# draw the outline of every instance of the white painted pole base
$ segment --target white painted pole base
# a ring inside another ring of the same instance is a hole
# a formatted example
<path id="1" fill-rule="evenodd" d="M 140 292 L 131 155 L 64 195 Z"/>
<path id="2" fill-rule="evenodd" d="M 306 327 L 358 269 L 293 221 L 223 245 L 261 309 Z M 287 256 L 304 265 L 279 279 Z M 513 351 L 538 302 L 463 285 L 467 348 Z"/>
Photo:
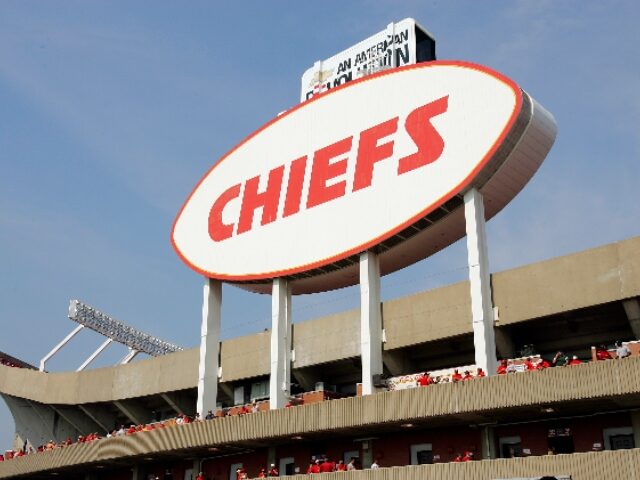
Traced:
<path id="1" fill-rule="evenodd" d="M 285 406 L 290 396 L 291 360 L 291 292 L 288 281 L 283 278 L 277 278 L 273 280 L 272 295 L 272 320 L 270 362 L 271 367 L 270 374 L 270 409 L 274 410 Z"/>
<path id="2" fill-rule="evenodd" d="M 216 409 L 219 360 L 221 315 L 222 293 L 222 283 L 217 280 L 206 278 L 203 293 L 203 302 L 198 381 L 197 411 L 203 419 L 208 410 Z"/>
<path id="3" fill-rule="evenodd" d="M 361 304 L 361 352 L 362 374 L 362 395 L 368 395 L 374 393 L 373 376 L 383 374 L 382 349 L 382 331 L 380 293 L 380 274 L 379 259 L 376 253 L 369 251 L 360 254 L 360 282 Z"/>
<path id="4" fill-rule="evenodd" d="M 482 196 L 478 190 L 473 189 L 464 194 L 470 290 L 473 329 L 474 335 L 475 359 L 476 366 L 482 368 L 488 376 L 495 374 L 497 363 L 492 300 L 488 259 L 488 252 L 485 227 L 486 223 Z"/>

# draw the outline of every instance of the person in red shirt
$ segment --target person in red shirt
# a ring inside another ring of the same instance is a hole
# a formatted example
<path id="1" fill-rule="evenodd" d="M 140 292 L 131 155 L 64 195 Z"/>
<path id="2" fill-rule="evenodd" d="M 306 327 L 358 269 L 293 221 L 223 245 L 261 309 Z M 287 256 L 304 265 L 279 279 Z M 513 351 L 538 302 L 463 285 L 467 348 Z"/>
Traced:
<path id="1" fill-rule="evenodd" d="M 474 378 L 471 373 L 468 370 L 464 372 L 464 375 L 462 379 L 463 381 L 472 380 Z"/>
<path id="2" fill-rule="evenodd" d="M 343 460 L 340 460 L 337 465 L 336 467 L 336 471 L 347 471 L 347 467 Z"/>
<path id="3" fill-rule="evenodd" d="M 269 469 L 268 476 L 271 477 L 277 477 L 279 476 L 279 472 L 275 465 L 276 464 L 271 464 L 270 471 Z"/>
<path id="4" fill-rule="evenodd" d="M 3 455 L 1 453 L 0 455 L 0 462 L 3 462 L 5 460 Z"/>
<path id="5" fill-rule="evenodd" d="M 612 359 L 612 357 L 604 345 L 601 345 L 596 348 L 596 356 L 597 360 L 605 360 Z"/>
<path id="6" fill-rule="evenodd" d="M 482 368 L 478 367 L 477 370 L 476 377 L 481 378 L 486 376 L 486 375 Z"/>
<path id="7" fill-rule="evenodd" d="M 570 361 L 569 361 L 568 365 L 577 365 L 582 363 L 580 359 L 578 359 L 578 357 L 574 355 Z"/>
<path id="8" fill-rule="evenodd" d="M 453 382 L 457 382 L 462 380 L 463 377 L 462 376 L 458 371 L 458 369 L 455 369 L 451 377 L 451 379 Z"/>
<path id="9" fill-rule="evenodd" d="M 335 462 L 333 462 L 329 461 L 327 457 L 324 457 L 324 461 L 320 464 L 320 473 L 326 473 L 335 471 L 336 465 L 335 467 Z"/>
<path id="10" fill-rule="evenodd" d="M 548 361 L 543 358 L 541 358 L 535 366 L 535 368 L 538 370 L 542 370 L 551 367 L 551 365 Z"/>
<path id="11" fill-rule="evenodd" d="M 418 378 L 417 380 L 418 386 L 426 386 L 429 384 L 428 381 L 428 374 L 424 373 L 422 373 Z"/>
<path id="12" fill-rule="evenodd" d="M 258 478 L 265 478 L 267 477 L 267 473 L 266 468 L 261 468 L 258 475 Z"/>
<path id="13" fill-rule="evenodd" d="M 458 463 L 463 461 L 463 457 L 462 454 L 458 453 L 455 458 L 451 461 L 457 463 Z"/>
<path id="14" fill-rule="evenodd" d="M 198 475 L 197 475 L 195 480 L 204 480 L 203 472 L 199 472 Z"/>
<path id="15" fill-rule="evenodd" d="M 503 375 L 507 373 L 507 371 L 508 363 L 506 359 L 504 359 L 500 361 L 500 363 L 497 368 L 496 373 L 499 375 Z"/>
<path id="16" fill-rule="evenodd" d="M 318 459 L 316 459 L 313 463 L 311 467 L 311 473 L 313 474 L 317 474 L 321 472 L 320 467 L 321 461 Z"/>
<path id="17" fill-rule="evenodd" d="M 525 367 L 527 371 L 535 370 L 536 368 L 536 366 L 534 365 L 532 360 L 531 357 L 528 357 L 524 363 Z"/>
<path id="18" fill-rule="evenodd" d="M 466 451 L 461 461 L 464 462 L 472 461 L 474 459 L 474 455 L 473 452 L 470 451 Z"/>

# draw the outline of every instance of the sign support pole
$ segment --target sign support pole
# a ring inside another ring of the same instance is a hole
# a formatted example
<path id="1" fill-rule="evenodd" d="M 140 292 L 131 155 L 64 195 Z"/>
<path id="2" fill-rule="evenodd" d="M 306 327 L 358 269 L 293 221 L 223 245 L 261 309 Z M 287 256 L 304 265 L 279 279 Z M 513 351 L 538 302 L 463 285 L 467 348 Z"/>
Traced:
<path id="1" fill-rule="evenodd" d="M 217 280 L 206 278 L 203 290 L 203 301 L 201 335 L 198 384 L 197 411 L 203 419 L 206 414 L 207 410 L 214 410 L 217 402 L 217 389 L 219 361 L 221 314 L 222 292 L 222 283 Z"/>
<path id="2" fill-rule="evenodd" d="M 464 194 L 468 261 L 472 317 L 476 366 L 482 368 L 487 375 L 493 375 L 496 370 L 497 363 L 491 288 L 488 261 L 488 251 L 485 225 L 486 221 L 482 194 L 474 188 Z"/>
<path id="3" fill-rule="evenodd" d="M 272 289 L 272 315 L 271 348 L 270 399 L 270 409 L 276 409 L 284 407 L 290 396 L 292 331 L 291 324 L 291 291 L 288 280 L 281 278 L 274 278 Z"/>
<path id="4" fill-rule="evenodd" d="M 362 392 L 362 396 L 374 393 L 374 376 L 383 374 L 382 349 L 382 335 L 380 293 L 380 269 L 378 255 L 370 250 L 360 254 L 361 333 Z"/>

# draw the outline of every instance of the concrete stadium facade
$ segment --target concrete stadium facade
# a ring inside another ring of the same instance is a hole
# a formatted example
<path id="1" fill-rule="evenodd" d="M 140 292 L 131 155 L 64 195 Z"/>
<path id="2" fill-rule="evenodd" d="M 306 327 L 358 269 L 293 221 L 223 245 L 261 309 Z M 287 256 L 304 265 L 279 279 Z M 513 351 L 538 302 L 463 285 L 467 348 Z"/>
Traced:
<path id="1" fill-rule="evenodd" d="M 636 479 L 639 450 L 591 451 L 590 447 L 601 442 L 604 450 L 612 449 L 607 435 L 618 433 L 633 438 L 633 446 L 640 446 L 640 357 L 601 362 L 397 391 L 381 391 L 358 397 L 356 384 L 361 381 L 359 312 L 355 310 L 293 325 L 291 372 L 301 394 L 323 389 L 333 393 L 309 404 L 239 416 L 231 416 L 33 454 L 0 463 L 0 478 L 143 478 L 170 470 L 173 479 L 202 469 L 209 478 L 232 478 L 233 465 L 278 463 L 285 459 L 304 473 L 309 456 L 329 450 L 336 457 L 356 451 L 366 467 L 377 454 L 388 469 L 344 473 L 362 478 L 508 478 L 570 473 L 574 480 L 602 478 L 614 474 Z M 515 358 L 522 345 L 533 342 L 541 354 L 548 355 L 559 349 L 588 358 L 591 345 L 640 339 L 640 236 L 623 241 L 491 275 L 498 357 Z M 196 408 L 199 350 L 192 349 L 125 365 L 78 372 L 47 373 L 28 368 L 0 366 L 0 391 L 16 421 L 16 446 L 28 441 L 34 445 L 98 431 L 105 434 L 120 424 L 144 424 L 180 414 L 194 415 Z M 468 281 L 448 286 L 385 302 L 382 307 L 384 369 L 387 377 L 473 364 L 474 349 Z M 270 378 L 270 334 L 264 332 L 221 342 L 218 399 L 226 408 L 250 400 Z M 576 436 L 573 454 L 544 456 L 546 434 L 560 425 L 569 425 Z M 503 458 L 504 439 L 518 437 L 531 453 L 525 458 Z M 428 445 L 433 455 L 433 465 L 411 466 L 415 445 Z M 456 450 L 472 449 L 484 460 L 462 464 L 449 463 Z"/>

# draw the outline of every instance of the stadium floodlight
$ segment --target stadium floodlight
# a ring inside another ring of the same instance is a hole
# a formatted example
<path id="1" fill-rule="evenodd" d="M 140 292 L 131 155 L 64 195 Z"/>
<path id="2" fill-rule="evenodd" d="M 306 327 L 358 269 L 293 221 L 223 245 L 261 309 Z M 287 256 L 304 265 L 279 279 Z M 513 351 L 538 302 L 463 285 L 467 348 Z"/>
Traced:
<path id="1" fill-rule="evenodd" d="M 133 351 L 146 353 L 151 356 L 158 356 L 182 350 L 182 347 L 164 341 L 136 329 L 121 322 L 78 300 L 71 300 L 69 307 L 69 317 L 72 321 L 76 322 L 128 347 Z"/>

